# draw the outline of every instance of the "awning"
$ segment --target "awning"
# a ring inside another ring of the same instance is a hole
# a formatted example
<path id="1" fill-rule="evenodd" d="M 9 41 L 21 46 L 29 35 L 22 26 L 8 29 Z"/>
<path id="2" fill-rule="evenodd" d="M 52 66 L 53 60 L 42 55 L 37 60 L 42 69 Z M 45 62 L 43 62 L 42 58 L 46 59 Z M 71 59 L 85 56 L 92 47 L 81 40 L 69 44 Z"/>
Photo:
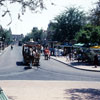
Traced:
<path id="1" fill-rule="evenodd" d="M 66 45 L 61 45 L 59 46 L 63 48 L 66 47 L 72 47 L 72 45 L 68 44 L 64 44 Z"/>
<path id="2" fill-rule="evenodd" d="M 89 47 L 95 49 L 100 49 L 100 45 L 96 46 Z"/>
<path id="3" fill-rule="evenodd" d="M 85 44 L 79 43 L 75 44 L 73 46 L 77 47 L 81 47 Z"/>

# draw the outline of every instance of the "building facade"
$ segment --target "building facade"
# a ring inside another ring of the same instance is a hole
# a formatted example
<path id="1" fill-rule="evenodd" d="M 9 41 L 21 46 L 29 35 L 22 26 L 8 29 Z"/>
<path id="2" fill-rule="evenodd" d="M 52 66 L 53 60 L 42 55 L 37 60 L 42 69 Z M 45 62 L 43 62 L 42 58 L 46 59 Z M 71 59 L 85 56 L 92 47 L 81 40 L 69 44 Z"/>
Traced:
<path id="1" fill-rule="evenodd" d="M 13 41 L 18 42 L 19 41 L 23 41 L 21 40 L 25 37 L 24 36 L 23 34 L 19 35 L 17 35 L 13 34 L 12 37 Z"/>

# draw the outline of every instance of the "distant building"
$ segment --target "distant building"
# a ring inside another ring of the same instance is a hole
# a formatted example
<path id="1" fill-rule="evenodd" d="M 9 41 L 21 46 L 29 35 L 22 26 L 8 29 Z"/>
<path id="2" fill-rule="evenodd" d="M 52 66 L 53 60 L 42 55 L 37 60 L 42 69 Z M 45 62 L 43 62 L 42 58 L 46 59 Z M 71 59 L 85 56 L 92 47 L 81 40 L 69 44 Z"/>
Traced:
<path id="1" fill-rule="evenodd" d="M 23 34 L 19 35 L 14 35 L 13 33 L 12 37 L 13 41 L 19 42 L 17 41 L 23 41 L 21 40 L 25 37 L 24 36 Z"/>

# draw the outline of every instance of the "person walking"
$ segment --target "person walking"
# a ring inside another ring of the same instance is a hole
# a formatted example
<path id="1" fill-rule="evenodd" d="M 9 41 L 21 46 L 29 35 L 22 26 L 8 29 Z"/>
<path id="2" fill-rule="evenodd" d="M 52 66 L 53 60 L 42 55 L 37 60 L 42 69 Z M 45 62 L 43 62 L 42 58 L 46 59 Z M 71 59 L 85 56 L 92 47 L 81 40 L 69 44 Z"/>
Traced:
<path id="1" fill-rule="evenodd" d="M 72 58 L 72 53 L 69 53 L 69 59 L 71 62 Z"/>
<path id="2" fill-rule="evenodd" d="M 11 44 L 11 49 L 12 51 L 13 47 Z"/>
<path id="3" fill-rule="evenodd" d="M 44 54 L 45 60 L 48 60 L 48 57 L 50 60 L 50 49 L 49 51 L 48 47 L 44 50 Z"/>
<path id="4" fill-rule="evenodd" d="M 95 68 L 97 68 L 98 62 L 98 56 L 97 53 L 94 57 L 94 62 Z"/>

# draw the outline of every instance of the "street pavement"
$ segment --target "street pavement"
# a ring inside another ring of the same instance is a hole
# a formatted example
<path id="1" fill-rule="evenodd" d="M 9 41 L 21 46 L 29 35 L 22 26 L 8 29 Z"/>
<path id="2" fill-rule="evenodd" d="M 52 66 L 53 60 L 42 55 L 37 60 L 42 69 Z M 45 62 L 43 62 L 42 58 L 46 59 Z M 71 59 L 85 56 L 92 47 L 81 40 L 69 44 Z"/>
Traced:
<path id="1" fill-rule="evenodd" d="M 63 56 L 51 56 L 51 58 L 64 64 L 69 65 L 69 66 L 74 68 L 83 70 L 90 71 L 100 72 L 100 66 L 97 66 L 97 68 L 94 67 L 94 65 L 90 65 L 86 63 L 82 62 L 84 63 L 80 62 L 76 61 L 78 60 L 71 60 L 71 61 L 65 58 L 67 57 Z M 0 53 L 1 56 L 5 51 L 8 51 L 6 50 L 10 47 L 6 47 L 8 48 L 4 48 L 6 49 L 2 51 Z"/>
<path id="2" fill-rule="evenodd" d="M 100 66 L 97 66 L 97 68 L 94 67 L 94 65 L 91 65 L 83 62 L 79 62 L 76 60 L 71 60 L 71 61 L 66 59 L 66 57 L 64 56 L 51 56 L 51 58 L 65 64 L 77 69 L 89 71 L 100 72 Z"/>
<path id="3" fill-rule="evenodd" d="M 40 66 L 38 68 L 34 66 L 32 67 L 34 68 L 25 70 L 24 68 L 28 66 L 23 64 L 22 47 L 20 46 L 14 45 L 14 47 L 12 51 L 10 47 L 6 48 L 4 53 L 0 56 L 0 80 L 44 80 L 48 81 L 49 80 L 55 80 L 53 81 L 58 80 L 64 81 L 62 80 L 70 81 L 100 81 L 100 72 L 95 72 L 80 70 L 77 69 L 72 67 L 72 66 L 67 65 L 53 59 L 47 60 L 45 60 L 43 55 L 41 55 L 40 62 Z"/>
<path id="4" fill-rule="evenodd" d="M 15 62 L 21 60 L 21 54 L 18 52 L 16 51 L 22 50 L 15 46 L 13 51 L 10 52 L 9 49 L 10 49 L 9 47 L 5 49 L 5 51 L 8 50 L 8 52 L 4 52 L 4 54 L 6 53 L 9 57 L 8 62 L 6 59 L 6 63 L 3 65 L 10 65 L 5 68 L 9 68 L 6 70 L 10 72 L 9 69 L 12 68 L 13 73 L 11 74 L 7 77 L 6 75 L 4 76 L 3 72 L 1 76 L 2 78 L 2 80 L 0 80 L 0 86 L 4 91 L 7 96 L 12 100 L 100 100 L 100 87 L 99 76 L 100 76 L 99 72 L 91 72 L 89 69 L 89 72 L 79 70 L 73 68 L 76 68 L 80 66 L 82 66 L 86 67 L 85 69 L 86 71 L 89 66 L 87 65 L 83 65 L 83 63 L 80 63 L 80 64 L 74 61 L 66 61 L 66 58 L 62 57 L 51 57 L 53 58 L 47 61 L 42 58 L 44 57 L 41 57 L 41 61 L 40 68 L 38 69 L 32 69 L 25 71 L 23 71 L 21 66 L 17 66 Z M 93 70 L 94 71 L 100 67 L 94 68 L 94 66 L 91 66 Z M 4 80 L 3 78 L 6 77 L 6 78 L 11 80 Z M 1 64 L 3 62 L 2 58 L 1 60 Z M 3 70 L 2 66 L 0 66 L 1 67 L 0 70 L 2 69 Z M 18 72 L 18 71 L 21 71 L 19 75 Z M 1 58 L 5 57 L 3 56 L 3 54 Z M 9 59 L 12 58 L 12 61 Z M 54 59 L 57 60 L 57 61 L 54 61 Z M 82 80 L 86 80 L 87 81 L 82 81 Z M 13 63 L 13 66 L 9 66 L 12 65 Z M 68 66 L 64 65 L 67 64 Z M 9 64 L 7 63 L 10 62 Z M 1 70 L 0 73 L 2 72 Z M 18 79 L 19 76 L 19 81 Z M 91 81 L 88 80 L 90 79 Z M 58 63 L 56 62 L 58 61 Z M 14 55 L 15 54 L 17 55 Z M 61 64 L 62 63 L 64 64 Z M 68 67 L 69 66 L 71 67 Z M 14 75 L 15 74 L 17 75 Z"/>

